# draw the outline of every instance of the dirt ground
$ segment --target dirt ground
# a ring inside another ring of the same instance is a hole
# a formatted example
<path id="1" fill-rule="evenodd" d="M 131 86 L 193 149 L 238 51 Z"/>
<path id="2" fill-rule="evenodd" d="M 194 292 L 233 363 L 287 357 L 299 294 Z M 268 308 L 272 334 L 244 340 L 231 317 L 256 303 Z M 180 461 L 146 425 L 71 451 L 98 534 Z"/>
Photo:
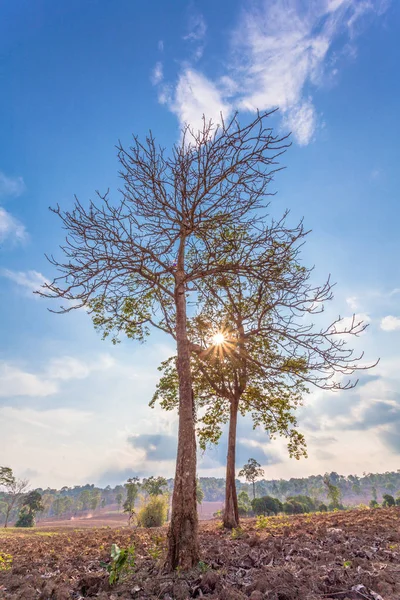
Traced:
<path id="1" fill-rule="evenodd" d="M 256 529 L 256 520 L 243 520 L 242 529 L 232 533 L 224 531 L 214 522 L 204 522 L 200 524 L 201 561 L 196 569 L 188 573 L 176 572 L 172 574 L 163 571 L 163 557 L 166 545 L 166 528 L 149 530 L 122 528 L 69 529 L 40 527 L 33 530 L 2 530 L 0 534 L 0 556 L 6 559 L 0 562 L 0 598 L 6 600 L 62 600 L 92 598 L 116 600 L 120 599 L 185 600 L 189 597 L 226 600 L 347 600 L 400 600 L 400 508 L 391 508 L 284 517 L 268 518 L 263 529 Z M 108 562 L 112 542 L 124 547 L 135 544 L 135 565 L 119 583 L 110 587 L 107 572 L 101 561 Z"/>

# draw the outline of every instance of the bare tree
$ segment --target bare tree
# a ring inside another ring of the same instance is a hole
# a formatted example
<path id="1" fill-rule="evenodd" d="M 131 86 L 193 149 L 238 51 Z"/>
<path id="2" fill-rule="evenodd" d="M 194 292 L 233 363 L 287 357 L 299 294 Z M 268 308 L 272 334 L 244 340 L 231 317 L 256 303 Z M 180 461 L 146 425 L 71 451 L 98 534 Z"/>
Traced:
<path id="1" fill-rule="evenodd" d="M 8 527 L 8 522 L 13 509 L 18 501 L 23 495 L 27 488 L 30 483 L 26 480 L 21 480 L 17 479 L 13 476 L 8 482 L 3 484 L 5 491 L 5 495 L 3 499 L 6 505 L 5 518 L 4 528 Z"/>
<path id="2" fill-rule="evenodd" d="M 106 336 L 114 329 L 124 329 L 127 323 L 123 315 L 129 313 L 129 336 L 143 341 L 153 326 L 169 334 L 176 340 L 179 384 L 179 420 L 178 445 L 167 562 L 170 568 L 190 568 L 198 562 L 198 525 L 196 499 L 196 442 L 189 341 L 187 331 L 187 293 L 196 294 L 198 284 L 204 279 L 231 274 L 269 278 L 271 267 L 270 255 L 265 253 L 274 230 L 281 225 L 265 221 L 265 212 L 271 179 L 278 168 L 277 159 L 288 146 L 287 137 L 277 138 L 265 124 L 270 113 L 259 113 L 249 125 L 241 126 L 235 117 L 217 127 L 204 119 L 202 131 L 196 132 L 187 126 L 183 131 L 181 140 L 168 155 L 157 146 L 151 133 L 142 144 L 136 136 L 128 151 L 119 145 L 120 174 L 124 183 L 121 200 L 114 204 L 107 194 L 98 194 L 100 203 L 91 202 L 86 209 L 77 198 L 73 210 L 64 212 L 58 206 L 54 211 L 61 219 L 67 234 L 66 243 L 61 247 L 65 260 L 48 257 L 60 274 L 41 292 L 44 296 L 73 301 L 61 307 L 59 313 L 85 306 L 92 313 L 95 326 L 103 329 Z M 248 235 L 246 243 L 235 242 L 235 233 L 244 227 Z M 230 238 L 231 256 L 221 241 L 227 234 Z"/>

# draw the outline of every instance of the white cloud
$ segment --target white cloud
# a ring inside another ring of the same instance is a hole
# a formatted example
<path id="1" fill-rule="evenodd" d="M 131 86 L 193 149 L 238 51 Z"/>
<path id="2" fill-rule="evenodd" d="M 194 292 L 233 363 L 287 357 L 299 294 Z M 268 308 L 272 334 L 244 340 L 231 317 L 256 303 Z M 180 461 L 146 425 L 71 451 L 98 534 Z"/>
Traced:
<path id="1" fill-rule="evenodd" d="M 10 364 L 4 363 L 0 365 L 0 397 L 9 397 L 24 396 L 43 397 L 51 395 L 58 391 L 58 386 L 56 382 L 22 370 Z"/>
<path id="2" fill-rule="evenodd" d="M 5 242 L 3 241 L 9 240 L 20 243 L 25 241 L 28 236 L 24 225 L 14 217 L 2 207 L 0 207 L 0 242 Z"/>
<path id="3" fill-rule="evenodd" d="M 211 119 L 215 122 L 219 122 L 221 111 L 225 118 L 231 113 L 231 107 L 228 102 L 224 101 L 221 92 L 216 85 L 209 80 L 200 73 L 192 69 L 188 68 L 180 74 L 178 83 L 176 87 L 174 100 L 170 105 L 171 110 L 178 116 L 181 125 L 188 123 L 196 129 L 202 129 L 202 116 L 205 115 L 207 119 Z"/>
<path id="4" fill-rule="evenodd" d="M 3 269 L 0 271 L 0 275 L 1 275 L 9 279 L 18 285 L 26 289 L 30 296 L 34 291 L 40 290 L 39 289 L 42 285 L 50 281 L 42 274 L 34 270 L 30 270 L 25 272 L 18 271 L 20 272 Z"/>
<path id="5" fill-rule="evenodd" d="M 163 79 L 163 68 L 162 64 L 159 60 L 155 66 L 151 76 L 151 81 L 153 85 L 158 85 Z"/>
<path id="6" fill-rule="evenodd" d="M 400 318 L 390 315 L 389 315 L 381 319 L 380 328 L 385 331 L 391 331 L 400 330 Z"/>
<path id="7" fill-rule="evenodd" d="M 199 41 L 204 39 L 206 33 L 207 27 L 206 23 L 202 14 L 198 13 L 192 13 L 189 20 L 189 29 L 188 33 L 184 36 L 183 40 L 194 41 Z"/>
<path id="8" fill-rule="evenodd" d="M 309 92 L 310 86 L 319 87 L 326 77 L 332 77 L 338 73 L 337 60 L 330 60 L 334 43 L 344 32 L 350 37 L 355 37 L 355 26 L 367 13 L 379 15 L 387 8 L 388 2 L 373 0 L 358 2 L 354 0 L 315 0 L 311 3 L 304 0 L 260 0 L 246 4 L 239 17 L 237 26 L 232 33 L 230 54 L 227 61 L 226 73 L 214 80 L 185 64 L 174 89 L 168 97 L 163 92 L 159 97 L 160 102 L 166 103 L 173 112 L 177 114 L 181 124 L 187 122 L 197 127 L 203 113 L 209 118 L 215 118 L 215 114 L 221 109 L 229 113 L 233 108 L 252 112 L 280 107 L 284 127 L 291 130 L 296 141 L 301 145 L 306 145 L 312 140 L 318 124 L 317 114 Z M 203 39 L 206 29 L 204 20 L 199 16 L 185 39 L 194 41 Z M 199 60 L 203 50 L 202 46 L 194 59 Z M 230 86 L 224 85 L 229 80 Z"/>
<path id="9" fill-rule="evenodd" d="M 163 40 L 159 40 L 158 45 L 158 50 L 161 52 L 163 52 L 164 48 L 164 44 Z"/>
<path id="10" fill-rule="evenodd" d="M 74 379 L 83 379 L 89 376 L 93 372 L 98 371 L 102 371 L 111 367 L 114 365 L 114 361 L 110 355 L 101 355 L 96 361 L 86 362 L 70 356 L 66 356 L 56 359 L 51 360 L 47 369 L 47 376 L 50 378 L 64 381 Z"/>
<path id="11" fill-rule="evenodd" d="M 28 425 L 33 428 L 44 429 L 58 435 L 69 436 L 72 434 L 73 428 L 86 423 L 93 417 L 90 412 L 64 408 L 41 411 L 29 408 L 25 408 L 1 407 L 0 412 L 3 419 L 20 422 Z"/>
<path id="12" fill-rule="evenodd" d="M 108 355 L 102 355 L 95 360 L 86 362 L 70 356 L 66 356 L 51 360 L 44 371 L 37 373 L 31 372 L 9 363 L 5 362 L 0 362 L 0 397 L 16 397 L 20 396 L 41 397 L 45 397 L 58 393 L 60 390 L 59 382 L 86 378 L 92 373 L 98 371 L 103 371 L 114 365 L 114 360 Z"/>
<path id="13" fill-rule="evenodd" d="M 346 302 L 351 310 L 356 311 L 359 305 L 358 302 L 358 298 L 355 296 L 350 297 L 346 298 Z"/>
<path id="14" fill-rule="evenodd" d="M 16 177 L 14 178 L 6 176 L 3 172 L 0 172 L 0 197 L 17 197 L 21 195 L 25 189 L 25 185 L 22 177 Z"/>

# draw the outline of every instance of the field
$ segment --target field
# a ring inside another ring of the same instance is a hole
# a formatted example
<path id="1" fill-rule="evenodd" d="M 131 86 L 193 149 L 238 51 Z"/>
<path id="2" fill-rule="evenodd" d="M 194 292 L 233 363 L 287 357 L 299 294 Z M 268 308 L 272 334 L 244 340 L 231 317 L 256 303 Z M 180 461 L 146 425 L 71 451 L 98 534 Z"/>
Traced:
<path id="1" fill-rule="evenodd" d="M 400 508 L 361 510 L 323 514 L 266 518 L 258 530 L 254 519 L 243 520 L 242 529 L 232 533 L 223 531 L 216 521 L 200 523 L 201 559 L 198 568 L 189 573 L 177 572 L 170 574 L 163 571 L 162 564 L 166 541 L 166 528 L 151 530 L 120 528 L 72 528 L 41 526 L 33 530 L 9 529 L 0 531 L 0 579 L 0 599 L 19 599 L 62 600 L 88 598 L 182 600 L 194 597 L 225 600 L 329 600 L 400 600 Z M 110 587 L 107 572 L 101 562 L 109 562 L 111 543 L 117 543 L 120 547 L 135 546 L 135 564 L 122 581 Z"/>

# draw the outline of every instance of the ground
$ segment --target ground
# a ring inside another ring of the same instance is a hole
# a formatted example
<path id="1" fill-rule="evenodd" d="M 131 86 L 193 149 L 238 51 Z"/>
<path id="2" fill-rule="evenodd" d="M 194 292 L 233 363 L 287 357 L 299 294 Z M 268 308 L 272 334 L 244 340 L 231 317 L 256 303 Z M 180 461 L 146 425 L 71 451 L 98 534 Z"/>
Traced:
<path id="1" fill-rule="evenodd" d="M 244 520 L 241 529 L 232 533 L 224 531 L 217 522 L 202 522 L 200 526 L 201 562 L 191 573 L 176 572 L 172 574 L 163 571 L 167 528 L 149 530 L 122 528 L 71 528 L 41 526 L 32 530 L 2 529 L 0 538 L 0 600 L 58 600 L 96 598 L 102 600 L 135 599 L 183 600 L 196 597 L 217 600 L 263 600 L 400 600 L 400 508 L 389 508 L 286 517 L 266 518 L 258 529 L 254 519 Z M 120 582 L 110 587 L 106 569 L 101 563 L 110 561 L 110 549 L 113 542 L 124 548 L 135 545 L 135 564 Z"/>

